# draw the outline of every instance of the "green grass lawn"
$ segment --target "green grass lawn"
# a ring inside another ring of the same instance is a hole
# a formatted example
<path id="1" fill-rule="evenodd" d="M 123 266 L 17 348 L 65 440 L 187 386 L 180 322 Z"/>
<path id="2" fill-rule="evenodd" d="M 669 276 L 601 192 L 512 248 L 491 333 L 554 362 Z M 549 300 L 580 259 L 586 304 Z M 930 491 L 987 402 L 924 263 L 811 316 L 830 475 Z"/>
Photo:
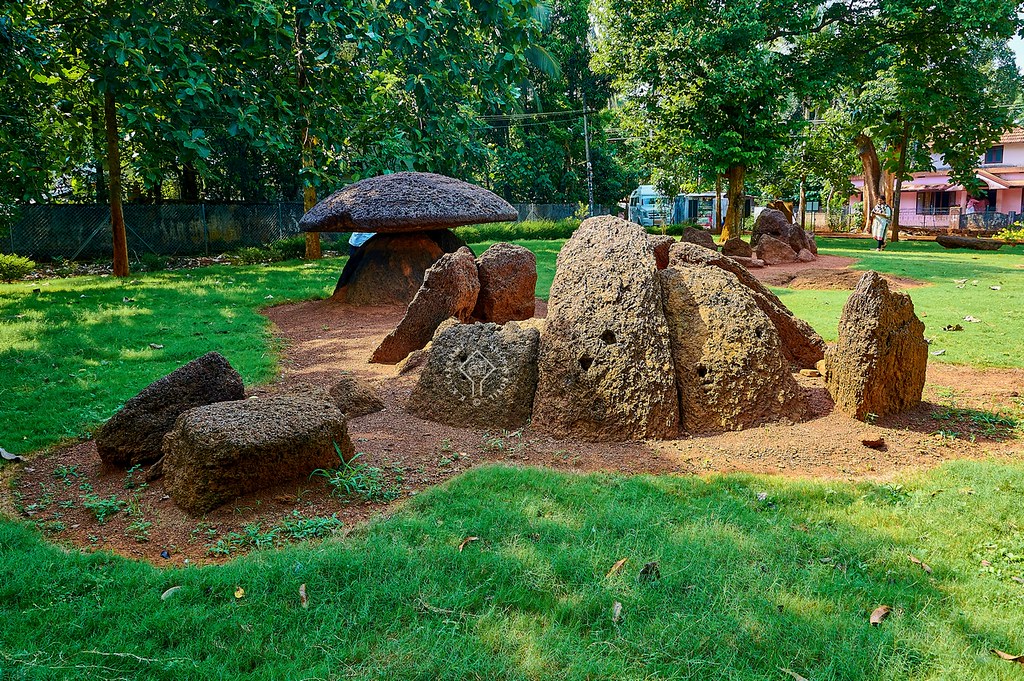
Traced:
<path id="1" fill-rule="evenodd" d="M 409 501 L 396 516 L 361 528 L 346 539 L 258 553 L 216 567 L 161 569 L 104 554 L 85 554 L 49 546 L 25 523 L 0 521 L 0 679 L 106 678 L 339 679 L 789 679 L 786 668 L 813 680 L 1021 679 L 1020 666 L 996 659 L 989 649 L 1024 652 L 1024 586 L 1012 580 L 1024 571 L 1024 541 L 1019 510 L 1024 487 L 1024 467 L 959 462 L 891 485 L 805 482 L 737 475 L 709 478 L 581 476 L 503 467 L 478 468 Z M 868 626 L 869 612 L 885 603 L 894 613 L 879 627 Z M 661 578 L 644 582 L 638 572 L 655 560 Z M 934 569 L 930 575 L 909 560 L 911 554 Z M 301 584 L 305 584 L 310 607 L 300 607 Z M 160 594 L 175 585 L 183 588 L 164 601 Z M 468 536 L 480 537 L 460 552 L 458 546 Z M 612 565 L 625 557 L 623 569 L 609 576 Z"/>
<path id="2" fill-rule="evenodd" d="M 32 525 L 0 518 L 0 678 L 513 679 L 791 679 L 787 669 L 814 681 L 856 679 L 1021 679 L 1021 666 L 996 659 L 990 648 L 1024 653 L 1024 583 L 1024 526 L 1020 517 L 1024 464 L 961 462 L 885 484 L 795 481 L 774 477 L 577 476 L 533 469 L 479 468 L 409 500 L 391 517 L 356 529 L 347 538 L 254 553 L 223 566 L 162 569 L 112 556 L 49 545 Z M 337 260 L 140 275 L 126 282 L 96 277 L 0 286 L 0 446 L 23 453 L 85 432 L 146 384 L 206 350 L 222 350 L 250 383 L 273 378 L 276 359 L 261 306 L 329 294 L 342 264 Z M 940 335 L 949 361 L 1021 367 L 1021 253 L 943 251 L 933 244 L 902 243 L 879 255 L 866 252 L 867 243 L 822 239 L 822 252 L 861 257 L 860 265 L 929 281 L 934 285 L 910 291 L 933 336 L 938 325 L 960 321 L 966 331 Z M 830 338 L 846 292 L 782 291 L 785 301 Z M 560 242 L 521 242 L 538 252 L 539 294 L 547 295 Z M 883 603 L 895 611 L 879 628 L 868 626 L 868 614 Z M 637 577 L 643 564 L 657 560 L 661 578 L 646 583 Z M 310 607 L 301 608 L 298 590 L 305 583 Z M 930 575 L 909 560 L 910 554 L 932 566 Z M 618 574 L 607 573 L 622 557 L 629 559 Z M 961 321 L 967 313 L 982 319 L 980 325 Z M 164 601 L 160 595 L 173 586 L 183 587 Z M 468 535 L 479 540 L 457 549 Z"/>
<path id="3" fill-rule="evenodd" d="M 63 438 L 77 437 L 108 418 L 123 402 L 156 379 L 209 350 L 221 351 L 242 375 L 247 384 L 273 379 L 276 371 L 276 349 L 270 344 L 269 323 L 257 310 L 266 305 L 329 295 L 344 260 L 326 260 L 311 264 L 293 261 L 264 266 L 233 267 L 217 266 L 203 269 L 135 275 L 126 281 L 93 276 L 0 285 L 0 366 L 4 367 L 0 388 L 0 445 L 17 454 L 38 449 Z"/>

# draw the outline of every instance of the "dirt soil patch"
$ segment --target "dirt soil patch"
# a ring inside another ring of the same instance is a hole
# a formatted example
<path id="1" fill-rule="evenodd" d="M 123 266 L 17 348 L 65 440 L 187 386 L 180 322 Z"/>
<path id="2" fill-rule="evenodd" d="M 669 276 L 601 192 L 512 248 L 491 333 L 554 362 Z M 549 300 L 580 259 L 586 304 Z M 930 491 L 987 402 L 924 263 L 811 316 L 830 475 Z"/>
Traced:
<path id="1" fill-rule="evenodd" d="M 816 261 L 790 263 L 751 270 L 751 274 L 767 285 L 795 289 L 840 290 L 853 290 L 864 272 L 849 267 L 858 261 L 853 258 L 825 255 L 819 255 Z M 925 282 L 888 274 L 884 276 L 893 288 L 898 290 L 928 285 Z"/>
<path id="2" fill-rule="evenodd" d="M 527 429 L 509 432 L 455 428 L 421 420 L 403 412 L 417 375 L 399 376 L 396 367 L 366 363 L 374 348 L 404 315 L 401 307 L 355 308 L 323 300 L 272 307 L 266 312 L 283 344 L 282 371 L 276 383 L 251 389 L 249 395 L 271 394 L 301 384 L 332 385 L 341 370 L 351 371 L 377 383 L 386 407 L 382 412 L 350 420 L 350 433 L 364 464 L 379 470 L 381 493 L 370 500 L 333 497 L 321 477 L 288 483 L 244 497 L 201 518 L 189 517 L 174 506 L 159 480 L 147 483 L 142 470 L 131 472 L 103 467 L 91 440 L 35 456 L 22 465 L 13 488 L 16 507 L 56 540 L 80 547 L 108 550 L 161 565 L 220 562 L 255 547 L 290 541 L 298 537 L 281 528 L 299 516 L 308 519 L 338 517 L 345 532 L 361 521 L 391 513 L 398 502 L 483 462 L 541 466 L 568 471 L 614 471 L 629 474 L 744 472 L 853 479 L 886 478 L 903 469 L 931 467 L 949 459 L 1018 456 L 1022 448 L 1014 430 L 993 416 L 1000 411 L 1024 409 L 1019 391 L 1024 384 L 1023 370 L 986 370 L 935 364 L 929 367 L 925 403 L 909 413 L 870 426 L 832 412 L 832 402 L 821 378 L 797 377 L 811 412 L 803 423 L 770 425 L 744 431 L 691 437 L 671 441 L 612 444 L 557 440 Z M 126 506 L 100 524 L 93 509 L 113 496 Z M 881 451 L 861 445 L 862 434 L 868 430 L 883 434 L 886 444 Z"/>

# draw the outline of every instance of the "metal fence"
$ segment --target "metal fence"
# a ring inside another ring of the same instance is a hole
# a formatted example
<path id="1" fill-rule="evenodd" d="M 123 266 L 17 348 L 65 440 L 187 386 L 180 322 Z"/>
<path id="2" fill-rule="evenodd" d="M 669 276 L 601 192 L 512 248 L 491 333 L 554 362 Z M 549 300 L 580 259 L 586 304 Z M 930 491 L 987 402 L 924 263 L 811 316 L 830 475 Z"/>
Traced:
<path id="1" fill-rule="evenodd" d="M 125 204 L 123 208 L 129 251 L 136 256 L 146 253 L 173 256 L 215 255 L 244 246 L 258 246 L 298 233 L 297 223 L 304 213 L 302 203 L 283 202 L 270 204 L 170 204 L 148 205 Z M 112 258 L 112 239 L 109 207 L 104 205 L 22 205 L 16 209 L 6 234 L 0 235 L 0 251 L 15 253 L 39 260 L 65 260 Z"/>
<path id="2" fill-rule="evenodd" d="M 912 233 L 918 232 L 923 234 L 958 233 L 994 233 L 1009 226 L 1021 217 L 1017 212 L 1005 213 L 990 211 L 972 214 L 963 214 L 958 211 L 952 212 L 919 212 L 915 209 L 900 210 L 899 219 L 900 229 Z M 833 215 L 829 225 L 834 231 L 856 231 L 863 228 L 863 216 L 859 209 L 852 209 L 848 207 L 840 215 Z"/>
<path id="3" fill-rule="evenodd" d="M 150 253 L 166 256 L 217 255 L 243 246 L 257 246 L 300 233 L 296 225 L 303 214 L 303 205 L 295 201 L 264 204 L 125 204 L 123 208 L 130 254 L 135 257 Z M 104 205 L 36 204 L 16 207 L 6 221 L 7 229 L 0 225 L 0 252 L 15 253 L 38 260 L 93 260 L 113 257 L 109 207 Z M 559 220 L 578 216 L 581 210 L 578 204 L 514 204 L 521 220 Z M 615 206 L 595 206 L 595 215 L 613 214 Z"/>

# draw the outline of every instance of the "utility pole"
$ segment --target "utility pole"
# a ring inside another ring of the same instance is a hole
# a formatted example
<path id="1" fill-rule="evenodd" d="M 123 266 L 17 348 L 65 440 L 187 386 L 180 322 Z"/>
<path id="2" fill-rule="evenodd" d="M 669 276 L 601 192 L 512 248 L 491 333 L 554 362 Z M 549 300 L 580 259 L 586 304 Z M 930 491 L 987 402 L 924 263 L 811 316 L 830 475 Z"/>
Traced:
<path id="1" fill-rule="evenodd" d="M 587 117 L 587 109 L 585 97 L 585 91 L 581 89 L 581 93 L 583 110 L 584 135 L 586 162 L 588 197 L 588 217 L 593 217 L 594 213 L 593 175 L 590 151 L 589 136 L 589 131 Z"/>

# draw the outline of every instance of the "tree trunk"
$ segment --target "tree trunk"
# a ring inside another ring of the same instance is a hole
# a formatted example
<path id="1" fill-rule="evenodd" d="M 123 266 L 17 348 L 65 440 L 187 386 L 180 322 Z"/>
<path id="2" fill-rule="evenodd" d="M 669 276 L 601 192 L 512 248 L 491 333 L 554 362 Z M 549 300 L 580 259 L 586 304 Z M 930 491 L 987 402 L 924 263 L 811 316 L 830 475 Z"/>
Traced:
<path id="1" fill-rule="evenodd" d="M 103 151 L 104 141 L 104 125 L 100 122 L 99 104 L 93 103 L 90 108 L 92 135 L 92 141 L 96 174 L 95 191 L 95 199 L 97 204 L 107 203 L 109 198 L 107 188 L 105 166 L 105 155 Z"/>
<path id="2" fill-rule="evenodd" d="M 893 212 L 893 218 L 891 222 L 890 242 L 899 242 L 900 214 L 900 208 L 902 189 L 902 182 L 906 172 L 908 139 L 909 133 L 909 122 L 904 122 L 903 136 L 899 143 L 897 168 L 892 186 L 892 199 L 891 204 Z"/>
<path id="3" fill-rule="evenodd" d="M 732 238 L 740 236 L 742 223 L 743 202 L 745 167 L 741 165 L 736 165 L 729 168 L 727 175 L 728 182 L 727 197 L 729 202 L 720 240 L 722 244 Z"/>
<path id="4" fill-rule="evenodd" d="M 179 186 L 179 196 L 182 201 L 195 203 L 199 201 L 199 182 L 198 173 L 194 166 L 190 163 L 186 163 L 182 168 Z"/>
<path id="5" fill-rule="evenodd" d="M 862 204 L 863 212 L 863 230 L 870 230 L 871 214 L 877 202 L 878 198 L 882 195 L 883 177 L 882 169 L 874 143 L 868 136 L 862 133 L 857 136 L 855 140 L 858 155 L 862 164 L 864 183 L 863 200 Z"/>
<path id="6" fill-rule="evenodd" d="M 301 164 L 304 169 L 312 166 L 312 155 L 313 139 L 310 132 L 308 109 L 305 105 L 304 95 L 308 87 L 308 78 L 304 58 L 305 26 L 296 12 L 295 48 L 296 54 L 296 73 L 298 94 L 300 101 L 300 114 L 303 119 L 303 128 L 301 132 Z M 322 256 L 322 250 L 319 232 L 306 232 L 305 237 L 305 260 L 319 260 Z M 304 211 L 308 211 L 316 205 L 316 188 L 310 184 L 308 177 L 303 176 L 303 197 Z"/>
<path id="7" fill-rule="evenodd" d="M 105 130 L 106 134 L 107 160 L 109 171 L 109 199 L 113 244 L 113 274 L 118 277 L 125 277 L 129 275 L 129 266 L 125 225 L 122 206 L 121 187 L 121 171 L 119 155 L 116 103 L 113 92 L 108 89 L 104 96 Z"/>
<path id="8" fill-rule="evenodd" d="M 806 231 L 806 177 L 800 177 L 799 192 L 799 204 L 798 208 L 799 216 L 799 222 L 801 229 Z"/>
<path id="9" fill-rule="evenodd" d="M 721 175 L 717 175 L 716 178 L 715 197 L 714 216 L 714 224 L 712 230 L 714 234 L 720 234 L 723 226 L 721 210 L 722 180 Z"/>

